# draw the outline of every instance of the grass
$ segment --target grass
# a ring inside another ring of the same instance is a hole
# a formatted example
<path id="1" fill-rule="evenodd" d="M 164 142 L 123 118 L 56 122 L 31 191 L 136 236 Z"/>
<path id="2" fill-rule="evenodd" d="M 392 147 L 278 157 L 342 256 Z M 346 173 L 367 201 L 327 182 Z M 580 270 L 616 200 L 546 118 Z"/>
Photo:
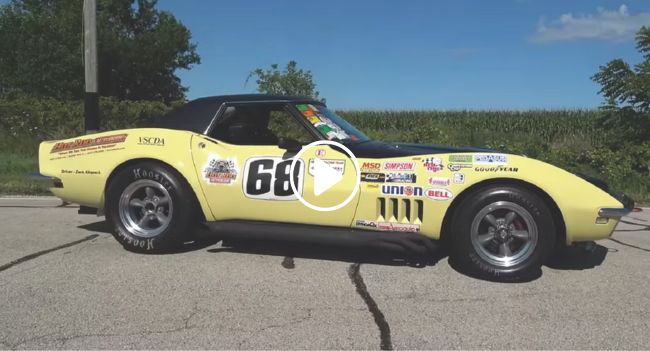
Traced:
<path id="1" fill-rule="evenodd" d="M 48 189 L 48 184 L 45 182 L 30 180 L 28 175 L 33 172 L 38 172 L 38 161 L 36 155 L 32 154 L 28 154 L 12 153 L 7 150 L 0 150 L 0 194 L 5 195 L 46 195 L 51 194 Z"/>

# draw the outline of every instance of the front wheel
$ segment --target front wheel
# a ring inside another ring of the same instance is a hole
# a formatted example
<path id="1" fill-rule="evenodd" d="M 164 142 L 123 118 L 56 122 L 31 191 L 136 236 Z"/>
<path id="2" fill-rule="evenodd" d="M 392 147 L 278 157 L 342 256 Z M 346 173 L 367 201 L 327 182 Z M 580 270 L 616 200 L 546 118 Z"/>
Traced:
<path id="1" fill-rule="evenodd" d="M 105 205 L 107 218 L 114 226 L 114 237 L 127 249 L 132 251 L 154 253 L 172 250 L 190 235 L 195 221 L 193 217 L 195 210 L 194 198 L 189 187 L 176 171 L 165 165 L 153 162 L 142 162 L 122 169 L 111 181 L 106 191 L 106 200 Z"/>
<path id="2" fill-rule="evenodd" d="M 478 190 L 464 199 L 455 213 L 452 223 L 452 260 L 464 271 L 472 275 L 493 280 L 507 281 L 527 278 L 537 273 L 554 248 L 556 235 L 556 227 L 550 210 L 543 200 L 535 193 L 523 188 L 508 186 L 494 186 Z"/>

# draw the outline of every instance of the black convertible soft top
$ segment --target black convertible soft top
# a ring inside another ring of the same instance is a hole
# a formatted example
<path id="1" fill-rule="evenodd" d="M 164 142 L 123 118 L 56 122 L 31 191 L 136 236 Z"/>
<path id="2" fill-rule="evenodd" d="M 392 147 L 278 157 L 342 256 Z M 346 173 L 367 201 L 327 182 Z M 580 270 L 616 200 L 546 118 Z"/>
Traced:
<path id="1" fill-rule="evenodd" d="M 206 131 L 222 104 L 227 103 L 264 102 L 276 103 L 280 102 L 309 103 L 321 104 L 323 103 L 309 97 L 303 96 L 289 96 L 265 94 L 242 94 L 238 95 L 228 95 L 205 97 L 193 100 L 173 110 L 153 123 L 152 127 L 191 131 L 202 134 Z"/>

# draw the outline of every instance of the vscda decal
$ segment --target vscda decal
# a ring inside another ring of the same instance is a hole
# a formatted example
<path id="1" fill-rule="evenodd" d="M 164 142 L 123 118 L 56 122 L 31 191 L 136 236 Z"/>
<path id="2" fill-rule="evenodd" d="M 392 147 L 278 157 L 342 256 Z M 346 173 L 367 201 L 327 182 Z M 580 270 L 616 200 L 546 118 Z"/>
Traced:
<path id="1" fill-rule="evenodd" d="M 280 157 L 255 157 L 247 160 L 244 171 L 243 190 L 246 197 L 254 199 L 269 200 L 297 200 L 290 184 L 290 170 L 293 159 L 288 159 L 284 160 Z M 294 183 L 298 191 L 302 194 L 304 174 L 304 164 L 302 160 L 298 160 L 294 169 L 293 177 Z"/>

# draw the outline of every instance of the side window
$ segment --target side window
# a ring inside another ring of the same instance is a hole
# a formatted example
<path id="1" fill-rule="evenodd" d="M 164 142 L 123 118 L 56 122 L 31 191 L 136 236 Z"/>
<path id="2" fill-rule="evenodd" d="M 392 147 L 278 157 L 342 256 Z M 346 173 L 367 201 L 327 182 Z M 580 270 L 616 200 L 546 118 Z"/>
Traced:
<path id="1" fill-rule="evenodd" d="M 240 106 L 229 106 L 215 126 L 210 136 L 225 142 L 238 145 L 278 145 L 279 138 L 290 138 L 306 144 L 312 141 L 312 137 L 304 126 L 299 123 L 295 118 L 283 109 L 281 105 L 271 106 L 242 105 Z"/>
<path id="2" fill-rule="evenodd" d="M 274 110 L 270 112 L 270 116 L 268 125 L 268 129 L 279 138 L 282 137 L 288 139 L 292 139 L 304 144 L 308 144 L 314 139 L 309 133 L 296 119 L 287 112 L 283 110 Z"/>

